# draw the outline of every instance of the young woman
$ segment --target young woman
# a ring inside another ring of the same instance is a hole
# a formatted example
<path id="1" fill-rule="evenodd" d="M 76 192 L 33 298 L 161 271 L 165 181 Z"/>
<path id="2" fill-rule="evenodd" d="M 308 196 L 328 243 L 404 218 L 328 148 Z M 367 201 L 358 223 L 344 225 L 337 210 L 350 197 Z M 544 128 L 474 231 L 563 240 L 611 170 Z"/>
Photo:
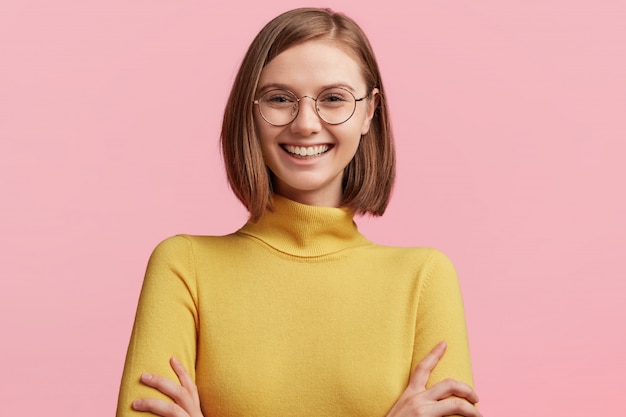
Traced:
<path id="1" fill-rule="evenodd" d="M 117 411 L 118 417 L 140 415 L 142 411 L 165 417 L 304 416 L 477 416 L 462 301 L 454 267 L 444 255 L 434 249 L 385 247 L 370 242 L 359 233 L 352 219 L 356 213 L 384 214 L 394 179 L 394 151 L 382 80 L 371 47 L 361 29 L 349 18 L 323 9 L 292 10 L 275 18 L 259 33 L 248 50 L 235 81 L 225 111 L 221 140 L 228 177 L 233 191 L 250 212 L 250 219 L 239 231 L 223 237 L 177 236 L 165 240 L 155 249 L 148 266 L 125 365 Z"/>

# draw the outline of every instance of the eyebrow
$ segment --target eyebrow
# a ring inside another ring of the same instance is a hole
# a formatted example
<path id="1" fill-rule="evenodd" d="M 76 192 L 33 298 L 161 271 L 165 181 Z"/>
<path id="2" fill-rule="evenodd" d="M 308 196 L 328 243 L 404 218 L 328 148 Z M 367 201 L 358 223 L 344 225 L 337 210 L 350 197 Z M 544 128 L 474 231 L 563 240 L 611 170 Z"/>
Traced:
<path id="1" fill-rule="evenodd" d="M 281 89 L 290 91 L 295 93 L 295 91 L 289 86 L 285 84 L 279 83 L 270 83 L 262 85 L 257 91 L 257 94 L 262 94 L 272 89 Z M 355 93 L 355 89 L 350 85 L 344 82 L 335 83 L 329 84 L 322 86 L 318 89 L 318 93 L 326 89 L 339 87 L 344 88 L 348 90 L 353 93 Z"/>

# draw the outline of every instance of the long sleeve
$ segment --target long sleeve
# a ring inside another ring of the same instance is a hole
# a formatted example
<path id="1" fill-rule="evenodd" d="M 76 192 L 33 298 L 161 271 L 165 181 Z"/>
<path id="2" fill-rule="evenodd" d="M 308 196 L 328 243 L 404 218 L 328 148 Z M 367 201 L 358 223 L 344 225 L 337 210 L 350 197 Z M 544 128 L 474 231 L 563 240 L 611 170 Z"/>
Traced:
<path id="1" fill-rule="evenodd" d="M 465 319 L 459 286 L 454 268 L 446 256 L 430 248 L 403 248 L 375 245 L 360 234 L 349 210 L 301 205 L 277 197 L 275 211 L 269 211 L 256 223 L 249 222 L 238 232 L 224 236 L 178 236 L 166 240 L 155 249 L 148 266 L 127 357 L 119 399 L 117 417 L 144 416 L 131 410 L 131 402 L 138 398 L 165 398 L 157 391 L 142 385 L 139 380 L 142 371 L 177 379 L 168 362 L 171 355 L 179 358 L 197 384 L 202 408 L 207 417 L 333 416 L 368 417 L 385 415 L 405 388 L 411 369 L 441 340 L 448 341 L 449 349 L 432 374 L 429 385 L 450 377 L 472 384 Z"/>
<path id="2" fill-rule="evenodd" d="M 197 291 L 193 253 L 190 242 L 184 236 L 177 236 L 165 240 L 156 247 L 149 261 L 141 292 L 122 377 L 117 409 L 117 417 L 142 416 L 146 414 L 133 411 L 131 407 L 132 401 L 138 398 L 168 398 L 157 391 L 142 384 L 139 379 L 143 371 L 165 376 L 173 380 L 178 381 L 169 364 L 170 357 L 176 356 L 195 379 L 196 345 L 198 324 Z"/>
<path id="3" fill-rule="evenodd" d="M 428 267 L 424 269 L 425 276 L 419 293 L 416 329 L 412 368 L 416 366 L 433 347 L 441 341 L 446 341 L 448 347 L 443 357 L 431 374 L 427 387 L 447 378 L 454 378 L 473 386 L 468 339 L 462 297 L 456 271 L 450 260 L 441 252 L 434 250 L 429 261 Z"/>

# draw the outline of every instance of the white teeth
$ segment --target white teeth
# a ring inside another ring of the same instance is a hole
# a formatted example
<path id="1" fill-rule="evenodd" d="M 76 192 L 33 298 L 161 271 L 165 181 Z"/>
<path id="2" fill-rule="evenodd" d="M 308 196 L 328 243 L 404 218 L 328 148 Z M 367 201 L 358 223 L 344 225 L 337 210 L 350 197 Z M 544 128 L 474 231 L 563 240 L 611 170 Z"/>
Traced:
<path id="1" fill-rule="evenodd" d="M 285 145 L 284 147 L 289 153 L 301 156 L 312 156 L 321 154 L 325 152 L 329 149 L 329 145 L 325 145 L 306 147 L 295 146 L 289 145 Z"/>

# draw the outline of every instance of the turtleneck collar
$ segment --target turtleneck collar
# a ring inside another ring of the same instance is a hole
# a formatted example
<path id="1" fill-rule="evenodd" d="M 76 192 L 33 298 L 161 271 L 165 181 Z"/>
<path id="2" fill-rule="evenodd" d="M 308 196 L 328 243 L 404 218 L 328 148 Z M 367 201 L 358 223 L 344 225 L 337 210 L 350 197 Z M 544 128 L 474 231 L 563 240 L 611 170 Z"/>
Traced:
<path id="1" fill-rule="evenodd" d="M 257 223 L 248 222 L 237 233 L 248 235 L 258 239 L 277 250 L 289 254 L 302 257 L 312 257 L 330 254 L 351 247 L 358 246 L 371 243 L 359 233 L 356 225 L 353 220 L 353 214 L 349 209 L 341 208 L 310 206 L 295 202 L 278 195 L 273 196 L 274 207 L 272 211 L 266 211 Z"/>

